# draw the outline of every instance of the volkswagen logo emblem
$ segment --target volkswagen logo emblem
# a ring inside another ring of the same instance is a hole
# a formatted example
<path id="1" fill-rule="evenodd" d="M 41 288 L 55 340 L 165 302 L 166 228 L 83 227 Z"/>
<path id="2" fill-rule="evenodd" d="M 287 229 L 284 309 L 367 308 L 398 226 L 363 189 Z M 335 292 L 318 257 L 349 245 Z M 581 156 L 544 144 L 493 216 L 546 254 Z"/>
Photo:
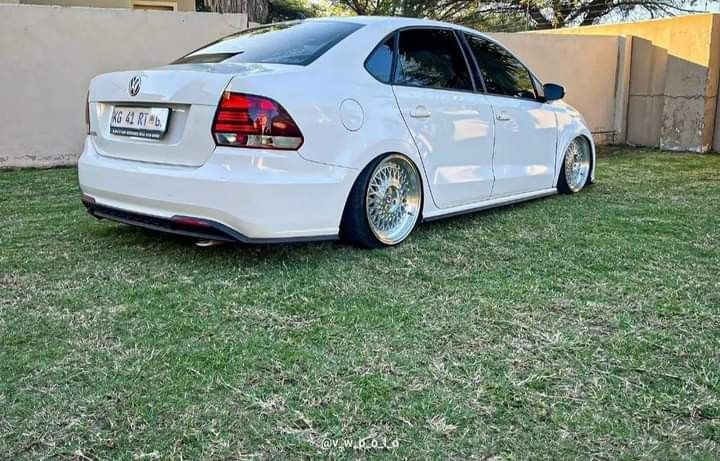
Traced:
<path id="1" fill-rule="evenodd" d="M 130 81 L 129 85 L 128 90 L 130 96 L 135 96 L 140 92 L 141 84 L 141 77 L 142 76 L 138 75 L 133 77 Z"/>

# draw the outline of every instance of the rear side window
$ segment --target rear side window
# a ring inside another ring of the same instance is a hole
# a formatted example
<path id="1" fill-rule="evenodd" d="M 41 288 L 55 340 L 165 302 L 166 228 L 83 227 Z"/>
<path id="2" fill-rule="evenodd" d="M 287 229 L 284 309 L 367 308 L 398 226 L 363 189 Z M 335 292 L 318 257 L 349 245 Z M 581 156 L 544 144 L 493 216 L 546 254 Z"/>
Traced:
<path id="1" fill-rule="evenodd" d="M 371 54 L 366 61 L 365 66 L 368 72 L 381 82 L 390 83 L 391 77 L 394 49 L 394 35 L 393 35 L 380 44 Z"/>
<path id="2" fill-rule="evenodd" d="M 340 21 L 307 21 L 281 23 L 250 29 L 231 35 L 198 50 L 174 62 L 173 64 L 206 63 L 228 62 L 235 63 L 270 63 L 300 65 L 306 65 L 311 63 L 339 42 L 363 26 L 355 23 Z"/>
<path id="3" fill-rule="evenodd" d="M 396 84 L 433 88 L 459 90 L 473 90 L 472 82 L 467 64 L 454 32 L 444 29 L 412 29 L 401 31 L 399 37 L 399 52 L 395 80 Z"/>
<path id="4" fill-rule="evenodd" d="M 514 97 L 534 99 L 536 95 L 531 76 L 528 70 L 509 52 L 493 42 L 474 36 L 467 36 L 468 42 L 479 67 L 487 89 L 489 93 Z"/>

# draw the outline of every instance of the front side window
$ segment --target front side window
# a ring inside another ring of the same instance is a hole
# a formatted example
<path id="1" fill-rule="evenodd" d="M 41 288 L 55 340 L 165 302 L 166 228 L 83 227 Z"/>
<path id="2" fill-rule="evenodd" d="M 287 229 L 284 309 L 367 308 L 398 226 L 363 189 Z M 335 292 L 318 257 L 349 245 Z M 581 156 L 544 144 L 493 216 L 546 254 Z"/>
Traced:
<path id="1" fill-rule="evenodd" d="M 488 93 L 514 97 L 534 99 L 536 96 L 530 73 L 515 57 L 506 50 L 493 42 L 474 36 L 467 36 L 470 47 L 480 69 Z"/>
<path id="2" fill-rule="evenodd" d="M 412 29 L 401 31 L 399 37 L 399 50 L 397 67 L 394 82 L 397 84 L 422 87 L 457 90 L 473 90 L 472 82 L 468 67 L 457 39 L 452 31 L 444 29 Z"/>
<path id="3" fill-rule="evenodd" d="M 208 63 L 228 62 L 233 63 L 269 63 L 303 65 L 309 64 L 346 37 L 363 26 L 355 23 L 342 21 L 303 21 L 281 23 L 250 29 L 231 35 L 198 50 L 174 62 L 173 64 Z"/>
<path id="4" fill-rule="evenodd" d="M 391 79 L 392 66 L 394 50 L 394 35 L 392 35 L 379 45 L 371 54 L 366 61 L 365 66 L 369 73 L 382 82 L 389 83 Z"/>

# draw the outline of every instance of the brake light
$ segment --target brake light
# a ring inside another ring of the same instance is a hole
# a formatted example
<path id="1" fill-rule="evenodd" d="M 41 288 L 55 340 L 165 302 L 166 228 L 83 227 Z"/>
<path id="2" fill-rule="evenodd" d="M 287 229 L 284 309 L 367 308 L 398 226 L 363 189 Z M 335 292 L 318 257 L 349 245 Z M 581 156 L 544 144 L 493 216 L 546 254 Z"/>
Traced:
<path id="1" fill-rule="evenodd" d="M 212 129 L 212 133 L 217 145 L 222 146 L 290 150 L 298 150 L 303 143 L 304 139 L 297 125 L 284 108 L 274 100 L 264 97 L 228 92 L 224 92 L 218 107 Z"/>

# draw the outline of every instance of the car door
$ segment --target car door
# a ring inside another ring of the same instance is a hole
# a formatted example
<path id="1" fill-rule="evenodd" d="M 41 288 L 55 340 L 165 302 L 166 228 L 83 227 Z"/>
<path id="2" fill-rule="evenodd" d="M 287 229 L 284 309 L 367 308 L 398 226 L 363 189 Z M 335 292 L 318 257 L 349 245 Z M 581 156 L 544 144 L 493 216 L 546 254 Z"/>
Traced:
<path id="1" fill-rule="evenodd" d="M 495 180 L 492 197 L 500 197 L 543 190 L 552 188 L 555 174 L 557 131 L 557 121 L 555 113 L 538 95 L 534 79 L 525 66 L 508 51 L 496 43 L 483 37 L 467 34 L 466 39 L 472 54 L 479 68 L 487 93 L 487 97 L 493 109 L 495 121 L 495 142 L 493 166 Z"/>
<path id="2" fill-rule="evenodd" d="M 492 108 L 483 94 L 475 92 L 473 79 L 458 37 L 452 29 L 423 27 L 403 29 L 397 35 L 395 68 L 393 82 L 393 87 L 400 110 L 418 148 L 436 206 L 443 208 L 480 201 L 490 197 L 494 180 L 492 160 L 494 130 Z"/>

